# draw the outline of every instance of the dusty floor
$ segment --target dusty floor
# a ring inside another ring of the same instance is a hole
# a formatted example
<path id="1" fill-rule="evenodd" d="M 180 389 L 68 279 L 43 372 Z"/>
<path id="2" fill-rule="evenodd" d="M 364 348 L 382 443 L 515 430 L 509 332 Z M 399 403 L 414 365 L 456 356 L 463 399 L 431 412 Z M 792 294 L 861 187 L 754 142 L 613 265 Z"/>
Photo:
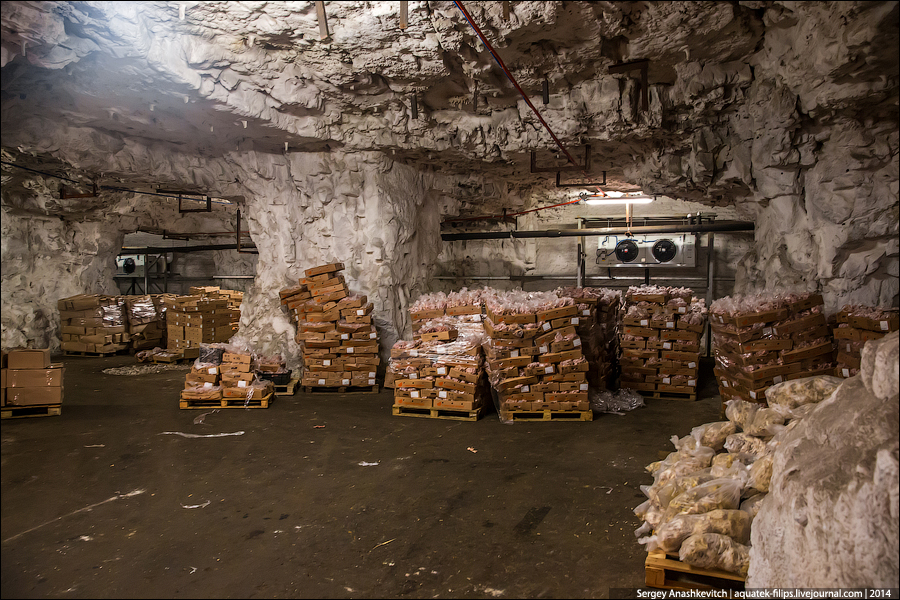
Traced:
<path id="1" fill-rule="evenodd" d="M 2 597 L 153 598 L 203 597 L 394 598 L 609 598 L 611 589 L 642 586 L 644 555 L 632 532 L 639 524 L 631 509 L 644 500 L 638 486 L 652 481 L 642 468 L 672 446 L 668 438 L 719 418 L 720 404 L 708 364 L 699 402 L 648 400 L 648 406 L 622 416 L 600 414 L 594 421 L 502 424 L 494 411 L 477 422 L 391 416 L 391 390 L 377 395 L 303 395 L 277 398 L 269 409 L 225 409 L 193 422 L 204 410 L 179 410 L 177 399 L 185 371 L 128 377 L 102 374 L 103 368 L 134 364 L 134 357 L 66 358 L 63 415 L 2 421 Z M 206 434 L 244 432 L 227 438 L 188 438 L 163 432 Z"/>

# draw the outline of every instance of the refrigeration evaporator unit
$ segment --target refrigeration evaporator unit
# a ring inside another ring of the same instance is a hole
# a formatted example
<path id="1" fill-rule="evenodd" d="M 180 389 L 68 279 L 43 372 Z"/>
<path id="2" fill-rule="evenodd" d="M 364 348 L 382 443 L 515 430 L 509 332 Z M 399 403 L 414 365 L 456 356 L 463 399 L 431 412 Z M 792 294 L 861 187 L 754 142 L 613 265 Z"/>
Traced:
<path id="1" fill-rule="evenodd" d="M 611 235 L 600 237 L 597 252 L 597 265 L 611 267 L 696 267 L 696 248 L 698 244 L 697 234 L 671 234 L 658 235 L 652 234 L 628 237 Z"/>

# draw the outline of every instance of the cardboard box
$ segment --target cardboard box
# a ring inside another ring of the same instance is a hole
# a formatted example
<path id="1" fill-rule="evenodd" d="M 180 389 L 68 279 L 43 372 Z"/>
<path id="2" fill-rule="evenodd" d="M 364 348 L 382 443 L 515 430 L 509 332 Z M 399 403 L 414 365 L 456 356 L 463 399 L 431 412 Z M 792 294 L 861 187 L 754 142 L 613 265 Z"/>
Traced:
<path id="1" fill-rule="evenodd" d="M 305 272 L 306 277 L 312 277 L 328 273 L 340 271 L 344 269 L 344 263 L 337 262 L 306 269 Z"/>
<path id="2" fill-rule="evenodd" d="M 45 369 L 51 367 L 50 356 L 50 349 L 11 349 L 7 356 L 7 368 L 12 369 Z"/>
<path id="3" fill-rule="evenodd" d="M 64 387 L 46 386 L 39 387 L 28 387 L 6 388 L 6 406 L 22 406 L 45 405 L 62 404 Z"/>
<path id="4" fill-rule="evenodd" d="M 573 350 L 563 352 L 543 354 L 538 357 L 539 362 L 546 363 L 555 363 L 567 360 L 579 358 L 583 356 L 581 348 L 578 348 Z"/>
<path id="5" fill-rule="evenodd" d="M 62 364 L 57 363 L 46 369 L 6 369 L 6 382 L 3 387 L 15 388 L 48 387 L 61 387 L 63 383 L 64 369 Z"/>
<path id="6" fill-rule="evenodd" d="M 572 305 L 550 310 L 538 312 L 536 316 L 538 321 L 553 321 L 562 318 L 578 316 L 578 310 L 577 305 Z"/>

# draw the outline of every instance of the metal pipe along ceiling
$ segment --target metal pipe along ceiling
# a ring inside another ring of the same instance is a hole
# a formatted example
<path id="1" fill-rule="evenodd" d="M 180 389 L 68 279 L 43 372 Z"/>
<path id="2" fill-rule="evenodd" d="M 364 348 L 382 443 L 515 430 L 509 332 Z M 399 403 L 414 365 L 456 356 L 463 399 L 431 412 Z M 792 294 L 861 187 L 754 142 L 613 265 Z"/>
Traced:
<path id="1" fill-rule="evenodd" d="M 614 234 L 694 233 L 755 231 L 755 223 L 747 221 L 721 221 L 712 223 L 680 225 L 654 225 L 630 227 L 614 227 L 583 229 L 520 231 L 481 232 L 447 233 L 441 235 L 443 241 L 505 239 L 528 238 L 547 238 L 604 236 Z"/>

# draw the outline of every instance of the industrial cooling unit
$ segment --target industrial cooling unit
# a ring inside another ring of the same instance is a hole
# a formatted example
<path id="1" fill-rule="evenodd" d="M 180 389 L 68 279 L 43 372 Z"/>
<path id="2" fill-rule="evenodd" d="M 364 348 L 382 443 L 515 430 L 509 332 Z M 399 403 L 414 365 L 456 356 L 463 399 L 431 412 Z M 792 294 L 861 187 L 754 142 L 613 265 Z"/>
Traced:
<path id="1" fill-rule="evenodd" d="M 649 234 L 628 237 L 611 235 L 600 237 L 597 252 L 597 264 L 606 267 L 696 267 L 696 250 L 698 243 L 698 234 Z"/>

